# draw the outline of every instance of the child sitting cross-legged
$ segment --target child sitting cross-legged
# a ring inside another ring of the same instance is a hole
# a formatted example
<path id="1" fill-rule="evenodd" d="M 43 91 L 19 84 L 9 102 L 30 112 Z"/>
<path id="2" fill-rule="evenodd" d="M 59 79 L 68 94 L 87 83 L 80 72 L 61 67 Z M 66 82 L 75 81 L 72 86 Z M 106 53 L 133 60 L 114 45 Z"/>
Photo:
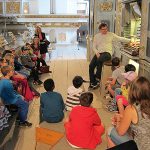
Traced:
<path id="1" fill-rule="evenodd" d="M 69 111 L 71 111 L 73 107 L 80 105 L 80 103 L 79 98 L 82 92 L 84 91 L 82 87 L 83 83 L 84 82 L 85 82 L 81 76 L 75 76 L 72 81 L 72 84 L 74 84 L 70 86 L 67 91 L 67 96 L 66 105 L 66 109 Z"/>
<path id="2" fill-rule="evenodd" d="M 56 123 L 62 121 L 64 117 L 64 113 L 63 111 L 65 107 L 64 104 L 63 99 L 60 93 L 56 92 L 53 91 L 55 87 L 55 85 L 53 79 L 48 79 L 44 81 L 44 87 L 46 91 L 47 92 L 42 93 L 40 99 L 40 124 L 43 121 L 45 121 L 49 123 Z"/>
<path id="3" fill-rule="evenodd" d="M 74 107 L 70 113 L 68 120 L 67 118 L 65 123 L 66 124 L 64 124 L 66 132 L 66 137 L 68 142 L 72 147 L 76 148 L 80 148 L 95 149 L 97 145 L 101 143 L 102 141 L 101 137 L 104 132 L 104 127 L 101 122 L 101 120 L 96 110 L 97 109 L 92 108 L 91 105 L 91 104 L 93 100 L 93 94 L 90 92 L 84 92 L 86 93 L 82 93 L 79 99 L 80 101 L 81 106 L 78 106 Z"/>
<path id="4" fill-rule="evenodd" d="M 113 68 L 112 77 L 108 79 L 110 80 L 107 81 L 107 89 L 111 96 L 114 97 L 114 92 L 115 88 L 120 88 L 122 83 L 124 82 L 124 78 L 122 74 L 123 72 L 124 74 L 124 71 L 125 67 L 121 65 L 120 64 L 120 59 L 117 57 L 116 57 L 112 59 L 112 66 Z"/>
<path id="5" fill-rule="evenodd" d="M 123 114 L 124 108 L 125 107 L 128 105 L 128 96 L 129 88 L 131 83 L 137 76 L 136 72 L 135 71 L 135 67 L 133 65 L 129 64 L 125 66 L 125 69 L 126 73 L 121 74 L 124 76 L 125 80 L 125 81 L 126 82 L 122 83 L 121 88 L 116 88 L 115 90 L 115 94 L 114 98 L 111 102 L 111 103 L 107 105 L 109 111 L 117 111 L 118 108 L 120 114 Z"/>

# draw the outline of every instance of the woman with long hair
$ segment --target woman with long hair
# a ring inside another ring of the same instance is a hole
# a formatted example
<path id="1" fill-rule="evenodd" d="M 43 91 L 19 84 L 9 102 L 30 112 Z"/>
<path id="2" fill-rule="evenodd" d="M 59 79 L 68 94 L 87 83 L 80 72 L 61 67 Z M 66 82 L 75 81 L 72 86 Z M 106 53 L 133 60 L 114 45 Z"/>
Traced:
<path id="1" fill-rule="evenodd" d="M 37 26 L 35 30 L 35 36 L 37 36 L 40 40 L 40 53 L 43 59 L 45 59 L 46 55 L 46 54 L 48 51 L 48 46 L 50 43 L 46 38 L 45 34 L 46 33 L 42 32 L 41 27 Z"/>
<path id="2" fill-rule="evenodd" d="M 109 148 L 126 142 L 133 139 L 136 143 L 138 147 L 139 150 L 149 150 L 150 140 L 150 84 L 149 80 L 144 77 L 138 77 L 138 78 L 134 80 L 132 84 L 130 86 L 129 94 L 128 98 L 130 103 L 125 109 L 123 115 L 118 115 L 120 114 L 115 115 L 115 116 L 112 121 L 114 127 L 109 129 L 107 138 L 108 140 L 108 146 Z M 130 133 L 129 131 L 130 128 Z"/>

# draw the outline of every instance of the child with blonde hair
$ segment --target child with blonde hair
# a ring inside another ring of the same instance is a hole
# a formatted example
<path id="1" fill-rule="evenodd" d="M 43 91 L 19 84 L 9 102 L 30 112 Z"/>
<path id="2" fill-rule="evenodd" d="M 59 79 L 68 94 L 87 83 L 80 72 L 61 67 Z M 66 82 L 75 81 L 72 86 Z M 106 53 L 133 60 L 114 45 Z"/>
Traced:
<path id="1" fill-rule="evenodd" d="M 14 70 L 13 67 L 9 66 L 3 66 L 1 69 L 2 75 L 3 73 L 3 77 L 0 81 L 0 96 L 2 99 L 4 103 L 4 104 L 8 104 L 8 105 L 12 104 L 16 105 L 19 109 L 19 121 L 20 119 L 19 125 L 21 126 L 25 126 L 30 127 L 32 124 L 27 121 L 28 107 L 29 106 L 27 102 L 25 101 L 24 97 L 19 94 L 15 91 L 12 83 L 10 79 L 13 75 L 14 74 Z"/>

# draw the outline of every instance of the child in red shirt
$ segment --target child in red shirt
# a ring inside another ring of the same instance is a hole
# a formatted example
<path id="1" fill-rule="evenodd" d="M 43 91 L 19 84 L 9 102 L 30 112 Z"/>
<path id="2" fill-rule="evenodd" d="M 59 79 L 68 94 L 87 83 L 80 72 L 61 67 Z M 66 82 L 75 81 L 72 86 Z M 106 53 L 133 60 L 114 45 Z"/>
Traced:
<path id="1" fill-rule="evenodd" d="M 104 127 L 101 122 L 101 120 L 96 111 L 96 109 L 95 109 L 90 106 L 93 100 L 93 94 L 90 92 L 84 92 L 86 93 L 82 93 L 79 99 L 80 101 L 81 106 L 78 106 L 74 107 L 70 113 L 69 118 L 65 123 L 66 136 L 67 140 L 71 146 L 78 148 L 84 148 L 91 149 L 95 149 L 97 145 L 101 143 L 102 141 L 101 137 L 104 132 Z"/>

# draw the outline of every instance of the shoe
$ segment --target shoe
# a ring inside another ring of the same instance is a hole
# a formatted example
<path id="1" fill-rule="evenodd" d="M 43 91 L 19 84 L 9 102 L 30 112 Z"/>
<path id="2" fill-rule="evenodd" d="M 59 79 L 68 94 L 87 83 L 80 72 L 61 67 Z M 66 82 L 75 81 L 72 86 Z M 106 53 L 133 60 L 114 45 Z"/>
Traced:
<path id="1" fill-rule="evenodd" d="M 27 121 L 24 122 L 19 122 L 19 126 L 22 127 L 31 127 L 32 125 L 33 124 Z"/>
<path id="2" fill-rule="evenodd" d="M 36 81 L 38 85 L 41 85 L 43 82 L 40 80 L 38 80 Z"/>
<path id="3" fill-rule="evenodd" d="M 88 90 L 92 90 L 96 89 L 100 86 L 98 82 L 95 84 L 90 84 L 90 87 L 89 85 Z"/>
<path id="4" fill-rule="evenodd" d="M 107 110 L 110 112 L 119 112 L 117 110 L 117 106 L 115 105 L 107 105 Z"/>
<path id="5" fill-rule="evenodd" d="M 33 84 L 36 85 L 38 83 L 35 81 L 33 81 Z"/>
<path id="6" fill-rule="evenodd" d="M 39 80 L 35 81 L 33 81 L 33 84 L 36 85 L 41 85 L 43 82 Z"/>
<path id="7" fill-rule="evenodd" d="M 100 79 L 96 78 L 96 81 L 99 85 L 100 83 Z"/>
<path id="8" fill-rule="evenodd" d="M 16 123 L 19 123 L 20 121 L 19 117 L 16 118 Z"/>
<path id="9" fill-rule="evenodd" d="M 42 75 L 42 72 L 38 72 L 38 75 Z"/>

